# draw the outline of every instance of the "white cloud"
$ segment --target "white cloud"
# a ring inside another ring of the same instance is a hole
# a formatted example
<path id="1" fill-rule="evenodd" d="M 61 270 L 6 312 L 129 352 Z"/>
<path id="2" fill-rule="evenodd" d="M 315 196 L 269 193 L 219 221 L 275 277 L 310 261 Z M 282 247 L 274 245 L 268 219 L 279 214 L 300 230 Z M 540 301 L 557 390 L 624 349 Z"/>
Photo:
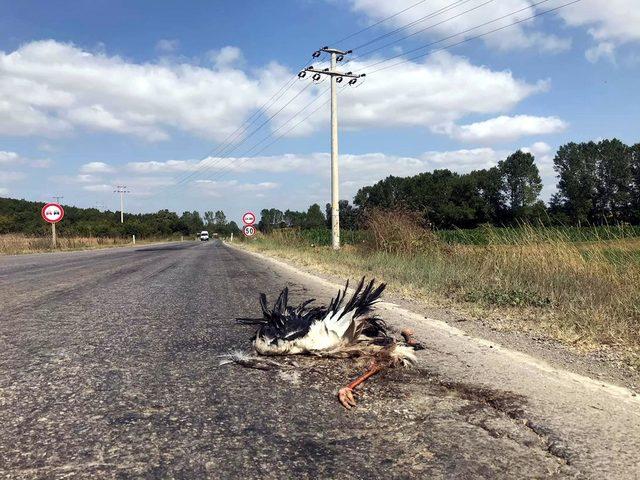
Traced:
<path id="1" fill-rule="evenodd" d="M 156 44 L 156 50 L 162 53 L 172 53 L 178 50 L 180 44 L 179 40 L 175 39 L 160 39 Z"/>
<path id="2" fill-rule="evenodd" d="M 615 45 L 610 42 L 601 42 L 595 46 L 586 50 L 585 52 L 585 56 L 589 62 L 594 63 L 598 62 L 599 60 L 603 58 L 607 59 L 613 63 L 615 63 Z"/>
<path id="3" fill-rule="evenodd" d="M 83 190 L 96 192 L 113 193 L 116 189 L 116 185 L 126 185 L 128 191 L 127 196 L 142 197 L 146 197 L 155 194 L 162 188 L 168 187 L 176 183 L 173 179 L 168 177 L 148 176 L 135 176 L 131 177 L 123 176 L 114 179 L 113 183 L 108 184 L 103 182 L 99 176 L 80 174 L 72 178 L 75 182 L 88 183 L 82 186 Z"/>
<path id="4" fill-rule="evenodd" d="M 81 188 L 84 190 L 92 192 L 96 192 L 105 193 L 112 192 L 114 187 L 112 185 L 104 184 L 91 184 L 89 185 L 85 185 Z"/>
<path id="5" fill-rule="evenodd" d="M 31 160 L 29 164 L 31 167 L 36 168 L 48 168 L 52 166 L 54 162 L 50 159 L 37 159 L 35 160 Z"/>
<path id="6" fill-rule="evenodd" d="M 7 151 L 0 151 L 0 165 L 21 165 L 25 164 L 33 168 L 47 168 L 52 165 L 52 161 L 49 159 L 31 159 L 24 157 L 19 154 L 15 152 Z"/>
<path id="7" fill-rule="evenodd" d="M 411 9 L 382 24 L 389 29 L 405 26 L 413 22 L 413 25 L 395 35 L 375 43 L 364 49 L 376 48 L 411 33 L 432 38 L 445 38 L 468 30 L 470 31 L 442 43 L 444 45 L 457 42 L 465 38 L 471 37 L 498 27 L 502 27 L 531 16 L 545 9 L 545 4 L 535 8 L 533 0 L 501 0 L 483 5 L 484 2 L 469 3 L 465 2 L 454 4 L 449 0 L 431 0 L 427 3 Z M 483 41 L 490 46 L 504 50 L 527 48 L 535 48 L 545 52 L 557 52 L 567 50 L 572 45 L 570 40 L 533 29 L 542 22 L 538 19 L 523 22 L 484 37 Z M 373 22 L 394 14 L 417 3 L 413 0 L 397 0 L 392 2 L 385 0 L 350 0 L 352 9 L 365 15 Z M 480 28 L 474 28 L 501 17 L 505 18 Z"/>
<path id="8" fill-rule="evenodd" d="M 103 162 L 91 162 L 84 164 L 80 167 L 80 171 L 84 173 L 111 173 L 115 171 L 113 167 Z"/>
<path id="9" fill-rule="evenodd" d="M 0 187 L 0 195 L 5 195 L 9 194 L 10 190 L 9 189 L 4 187 Z"/>
<path id="10" fill-rule="evenodd" d="M 0 176 L 0 182 L 3 183 L 10 183 L 22 180 L 26 177 L 25 173 L 16 171 L 3 171 L 1 175 Z"/>
<path id="11" fill-rule="evenodd" d="M 200 192 L 206 195 L 216 197 L 221 197 L 235 193 L 254 193 L 258 196 L 262 195 L 263 192 L 275 189 L 279 187 L 279 183 L 270 182 L 248 183 L 241 183 L 236 180 L 219 181 L 215 180 L 197 180 L 193 182 Z"/>
<path id="12" fill-rule="evenodd" d="M 453 38 L 443 44 L 454 43 L 462 39 L 500 27 L 545 11 L 558 5 L 544 3 L 536 6 L 537 0 L 505 0 L 495 1 L 476 9 L 481 3 L 453 5 L 447 0 L 432 0 L 427 4 L 412 8 L 382 25 L 388 30 L 416 22 L 413 26 L 366 48 L 379 47 L 411 32 L 432 38 L 442 38 L 467 30 L 505 15 L 504 19 Z M 588 49 L 586 53 L 588 59 L 610 57 L 617 45 L 640 41 L 640 11 L 637 0 L 611 0 L 604 3 L 600 0 L 581 0 L 580 2 L 555 11 L 553 15 L 560 18 L 570 27 L 584 27 L 597 42 L 596 46 Z M 483 37 L 483 41 L 489 46 L 504 50 L 523 48 L 536 48 L 545 52 L 560 52 L 571 48 L 571 40 L 547 33 L 541 27 L 547 20 L 541 16 Z M 384 0 L 350 0 L 352 9 L 367 16 L 371 22 L 384 18 L 414 4 L 414 0 L 398 0 L 391 2 Z M 420 21 L 425 15 L 442 10 L 430 18 Z M 417 32 L 427 28 L 423 33 Z"/>
<path id="13" fill-rule="evenodd" d="M 92 174 L 79 174 L 74 177 L 73 176 L 71 180 L 77 182 L 84 183 L 95 182 L 100 180 L 100 177 Z"/>
<path id="14" fill-rule="evenodd" d="M 444 52 L 440 52 L 419 63 L 409 62 L 404 64 L 391 75 L 372 73 L 366 78 L 361 88 L 345 88 L 340 93 L 340 124 L 347 129 L 391 127 L 410 127 L 414 126 L 431 127 L 456 121 L 470 114 L 486 114 L 506 112 L 531 95 L 548 90 L 549 82 L 543 79 L 532 84 L 514 77 L 510 71 L 495 71 L 483 66 L 472 65 L 467 59 Z M 291 135 L 303 135 L 326 125 L 328 110 L 326 105 L 324 110 L 313 116 Z M 313 98 L 313 93 L 297 98 L 274 122 L 274 127 L 279 127 L 290 118 L 291 114 L 304 106 Z M 357 61 L 349 63 L 349 69 L 367 72 L 366 65 Z M 280 106 L 272 107 L 271 113 L 275 113 Z"/>
<path id="15" fill-rule="evenodd" d="M 24 163 L 24 159 L 19 155 L 15 152 L 5 151 L 0 151 L 0 165 L 14 165 Z"/>
<path id="16" fill-rule="evenodd" d="M 226 159 L 221 163 L 219 158 L 211 157 L 204 160 L 173 160 L 165 162 L 138 162 L 127 166 L 136 175 L 154 174 L 180 177 L 181 173 L 200 172 L 190 180 L 188 190 L 200 194 L 222 198 L 234 193 L 248 193 L 265 195 L 272 199 L 287 200 L 281 195 L 280 180 L 289 186 L 287 192 L 296 192 L 297 185 L 289 185 L 292 175 L 299 175 L 301 189 L 295 194 L 297 205 L 307 204 L 327 199 L 329 194 L 330 154 L 319 153 L 277 155 L 252 158 L 235 157 Z M 352 198 L 359 188 L 372 184 L 390 175 L 407 176 L 439 169 L 447 169 L 460 173 L 466 173 L 473 170 L 491 168 L 512 153 L 515 149 L 497 149 L 485 147 L 447 151 L 429 151 L 417 156 L 399 156 L 382 153 L 340 154 L 341 184 L 341 198 Z M 553 170 L 553 148 L 547 144 L 539 141 L 521 149 L 535 155 L 544 183 L 543 198 L 548 199 L 555 187 L 555 174 Z M 267 182 L 244 183 L 236 179 L 222 179 L 221 175 L 235 175 L 262 172 L 274 177 Z M 319 179 L 314 185 L 309 186 L 303 177 Z M 213 162 L 218 167 L 211 170 L 202 169 Z"/>
<path id="17" fill-rule="evenodd" d="M 599 42 L 609 41 L 618 44 L 640 41 L 640 11 L 637 0 L 609 0 L 605 2 L 601 0 L 583 0 L 579 3 L 558 11 L 558 13 L 569 26 L 585 26 L 592 37 Z"/>
<path id="18" fill-rule="evenodd" d="M 540 196 L 547 201 L 551 196 L 556 190 L 557 175 L 554 169 L 553 159 L 555 155 L 555 152 L 552 147 L 544 142 L 537 142 L 528 147 L 523 147 L 522 151 L 530 153 L 534 155 L 536 164 L 538 167 L 543 184 L 543 189 Z"/>
<path id="19" fill-rule="evenodd" d="M 436 127 L 434 131 L 447 134 L 453 138 L 467 142 L 475 142 L 490 143 L 500 141 L 508 141 L 517 139 L 523 136 L 550 134 L 564 131 L 569 125 L 558 117 L 543 117 L 524 115 L 516 116 L 501 116 L 484 121 L 459 126 L 452 124 Z"/>
<path id="20" fill-rule="evenodd" d="M 242 51 L 238 47 L 230 46 L 225 46 L 218 50 L 213 51 L 209 53 L 209 57 L 216 67 L 221 68 L 227 68 L 231 67 L 236 64 L 243 62 L 243 56 Z"/>
<path id="21" fill-rule="evenodd" d="M 127 62 L 119 57 L 85 51 L 75 46 L 50 40 L 30 43 L 11 53 L 0 52 L 0 134 L 54 136 L 80 129 L 137 136 L 150 141 L 166 140 L 174 129 L 217 140 L 224 140 L 238 128 L 250 114 L 283 85 L 294 73 L 275 63 L 266 66 L 253 78 L 229 63 L 239 60 L 241 52 L 234 47 L 225 47 L 217 53 L 217 66 L 213 69 L 167 61 L 157 64 Z M 542 80 L 532 83 L 514 77 L 510 71 L 494 71 L 486 67 L 473 65 L 467 59 L 441 52 L 420 62 L 408 62 L 392 76 L 372 73 L 362 88 L 347 88 L 341 92 L 341 123 L 345 128 L 388 127 L 424 126 L 428 127 L 456 121 L 469 114 L 504 113 L 529 96 L 547 90 L 550 83 Z M 274 115 L 285 102 L 294 99 L 272 122 L 272 129 L 279 129 L 304 106 L 316 98 L 321 106 L 327 97 L 318 98 L 327 85 L 311 86 L 298 95 L 307 82 L 299 82 L 267 111 Z M 303 135 L 325 126 L 326 110 L 313 116 L 290 135 Z M 354 70 L 364 69 L 365 65 L 354 60 L 349 66 Z"/>
<path id="22" fill-rule="evenodd" d="M 233 132 L 270 92 L 265 83 L 281 86 L 287 72 L 276 64 L 260 70 L 259 78 L 251 78 L 241 70 L 230 68 L 206 68 L 195 65 L 165 61 L 161 63 L 134 63 L 118 57 L 84 50 L 73 45 L 49 40 L 29 43 L 12 52 L 0 52 L 0 134 L 51 136 L 67 134 L 78 128 L 138 136 L 151 141 L 166 139 L 173 128 L 204 137 L 221 140 Z"/>

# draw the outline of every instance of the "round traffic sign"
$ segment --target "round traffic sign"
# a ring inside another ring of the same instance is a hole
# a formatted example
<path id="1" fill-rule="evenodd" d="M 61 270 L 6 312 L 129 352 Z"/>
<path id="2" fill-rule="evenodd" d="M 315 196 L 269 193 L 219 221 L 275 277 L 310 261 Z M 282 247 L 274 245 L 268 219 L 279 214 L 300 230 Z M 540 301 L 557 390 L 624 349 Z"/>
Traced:
<path id="1" fill-rule="evenodd" d="M 254 235 L 256 233 L 256 229 L 255 228 L 253 225 L 245 225 L 243 228 L 243 233 L 246 237 L 250 237 Z"/>
<path id="2" fill-rule="evenodd" d="M 44 220 L 49 223 L 56 223 L 60 221 L 64 216 L 64 210 L 60 204 L 56 203 L 48 203 L 43 206 L 41 211 L 41 215 Z"/>
<path id="3" fill-rule="evenodd" d="M 255 223 L 256 217 L 254 213 L 250 211 L 248 212 L 247 212 L 243 215 L 242 220 L 245 225 L 252 225 Z"/>

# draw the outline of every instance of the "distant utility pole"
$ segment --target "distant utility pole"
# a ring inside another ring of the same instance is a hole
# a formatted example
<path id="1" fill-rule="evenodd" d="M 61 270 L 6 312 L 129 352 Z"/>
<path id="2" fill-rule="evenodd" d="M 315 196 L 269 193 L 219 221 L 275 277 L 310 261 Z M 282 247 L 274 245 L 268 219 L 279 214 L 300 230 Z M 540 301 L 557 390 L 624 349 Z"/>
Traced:
<path id="1" fill-rule="evenodd" d="M 320 56 L 322 52 L 330 54 L 331 58 L 330 68 L 320 70 L 310 66 L 297 75 L 301 78 L 305 77 L 307 72 L 312 73 L 312 81 L 319 81 L 322 75 L 328 75 L 331 80 L 331 216 L 332 238 L 332 247 L 336 250 L 340 249 L 339 197 L 338 143 L 338 122 L 337 99 L 337 84 L 342 82 L 344 78 L 350 78 L 348 85 L 354 85 L 359 77 L 364 77 L 366 74 L 354 74 L 350 72 L 343 73 L 336 70 L 337 63 L 343 60 L 345 55 L 352 53 L 352 50 L 344 51 L 325 46 L 312 54 L 315 59 Z"/>
<path id="2" fill-rule="evenodd" d="M 53 195 L 52 198 L 54 198 L 56 202 L 56 203 L 60 204 L 61 199 L 65 198 L 61 195 Z"/>
<path id="3" fill-rule="evenodd" d="M 129 193 L 131 192 L 127 190 L 127 186 L 123 185 L 118 185 L 114 191 L 114 193 L 119 193 L 120 195 L 120 211 L 121 223 L 124 223 L 124 212 L 123 214 L 124 206 L 124 194 Z"/>

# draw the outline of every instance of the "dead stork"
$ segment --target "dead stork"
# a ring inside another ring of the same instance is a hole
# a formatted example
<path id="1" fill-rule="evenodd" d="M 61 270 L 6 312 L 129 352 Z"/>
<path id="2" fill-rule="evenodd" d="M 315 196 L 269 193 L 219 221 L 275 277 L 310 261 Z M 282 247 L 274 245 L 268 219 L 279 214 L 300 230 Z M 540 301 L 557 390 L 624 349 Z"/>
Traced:
<path id="1" fill-rule="evenodd" d="M 404 329 L 402 333 L 405 342 L 397 342 L 389 333 L 386 323 L 373 313 L 374 305 L 379 299 L 386 286 L 383 282 L 374 288 L 375 279 L 366 284 L 363 276 L 349 300 L 345 303 L 349 281 L 328 306 L 311 306 L 315 299 L 307 300 L 296 307 L 288 306 L 288 288 L 284 287 L 271 310 L 268 306 L 265 293 L 260 294 L 260 301 L 263 317 L 259 319 L 240 319 L 239 323 L 259 325 L 258 329 L 253 339 L 253 345 L 257 354 L 268 356 L 298 354 L 305 354 L 329 357 L 371 357 L 370 367 L 365 373 L 343 388 L 339 390 L 338 397 L 342 405 L 348 409 L 355 406 L 354 392 L 357 387 L 369 378 L 385 368 L 413 364 L 416 360 L 413 350 L 421 347 L 412 337 L 412 332 Z"/>

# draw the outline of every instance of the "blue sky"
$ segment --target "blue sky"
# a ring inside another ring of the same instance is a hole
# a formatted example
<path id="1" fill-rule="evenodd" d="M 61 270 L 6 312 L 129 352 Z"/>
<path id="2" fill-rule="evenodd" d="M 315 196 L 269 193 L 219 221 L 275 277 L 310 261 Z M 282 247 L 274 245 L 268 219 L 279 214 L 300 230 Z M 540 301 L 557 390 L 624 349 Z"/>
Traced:
<path id="1" fill-rule="evenodd" d="M 64 195 L 63 203 L 117 209 L 114 185 L 128 184 L 127 210 L 224 210 L 237 221 L 244 210 L 271 207 L 303 209 L 315 201 L 323 205 L 329 200 L 329 138 L 326 84 L 315 85 L 299 79 L 247 129 L 248 134 L 306 87 L 302 93 L 251 136 L 227 147 L 226 139 L 256 113 L 308 61 L 313 50 L 325 45 L 354 50 L 353 60 L 343 68 L 370 74 L 359 87 L 340 91 L 341 198 L 351 198 L 358 188 L 390 175 L 408 175 L 440 167 L 462 172 L 493 165 L 518 147 L 534 153 L 546 185 L 542 195 L 547 199 L 556 184 L 551 164 L 556 148 L 564 142 L 614 137 L 636 144 L 639 117 L 637 80 L 640 69 L 640 14 L 633 0 L 586 0 L 441 52 L 414 59 L 411 50 L 446 37 L 452 38 L 431 47 L 436 49 L 564 4 L 570 0 L 403 0 L 155 1 L 0 1 L 0 195 L 46 201 L 56 194 Z M 402 10 L 407 10 L 338 44 L 332 43 Z M 299 122 L 297 127 L 262 151 L 264 146 Z M 399 65 L 379 72 L 369 64 Z M 473 28 L 500 17 L 505 18 L 482 28 Z M 319 110 L 305 121 L 300 121 L 318 106 Z M 356 47 L 387 34 L 369 46 Z M 368 55 L 369 50 L 391 43 Z"/>

